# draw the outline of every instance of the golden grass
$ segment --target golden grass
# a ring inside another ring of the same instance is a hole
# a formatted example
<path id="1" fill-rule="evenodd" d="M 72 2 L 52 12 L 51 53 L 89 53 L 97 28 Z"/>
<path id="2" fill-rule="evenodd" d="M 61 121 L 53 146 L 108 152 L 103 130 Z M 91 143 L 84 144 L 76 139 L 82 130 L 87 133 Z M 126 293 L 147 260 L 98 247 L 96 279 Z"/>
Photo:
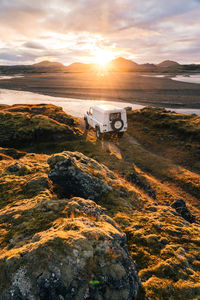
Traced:
<path id="1" fill-rule="evenodd" d="M 199 119 L 195 117 L 184 117 L 159 110 L 152 111 L 148 109 L 141 112 L 131 113 L 129 117 L 129 129 L 121 140 L 106 140 L 106 145 L 114 144 L 121 156 L 115 155 L 105 145 L 105 141 L 97 142 L 94 131 L 90 131 L 79 141 L 55 144 L 53 148 L 41 148 L 41 151 L 52 152 L 59 152 L 63 150 L 79 151 L 103 164 L 113 171 L 115 180 L 111 180 L 107 172 L 103 169 L 94 167 L 93 162 L 85 167 L 86 171 L 104 180 L 112 186 L 112 190 L 105 196 L 98 200 L 98 204 L 107 208 L 109 213 L 127 235 L 128 246 L 129 252 L 138 265 L 139 274 L 147 296 L 151 299 L 198 299 L 200 295 L 199 287 L 200 277 L 200 235 L 199 192 L 200 187 L 199 162 L 196 158 L 198 151 L 199 144 L 196 139 L 199 128 Z M 50 190 L 37 191 L 37 195 L 30 195 L 24 187 L 27 182 L 39 175 L 48 173 L 49 167 L 47 163 L 48 155 L 38 154 L 29 154 L 18 160 L 21 165 L 27 167 L 18 174 L 12 175 L 6 168 L 17 161 L 4 159 L 0 161 L 1 183 L 0 197 L 1 213 L 6 216 L 2 223 L 1 232 L 3 237 L 2 244 L 5 251 L 11 251 L 9 255 L 19 250 L 7 248 L 9 240 L 13 239 L 20 248 L 26 247 L 22 237 L 25 230 L 29 227 L 29 239 L 39 232 L 39 238 L 44 240 L 46 232 L 50 238 L 53 234 L 52 226 L 60 229 L 60 235 L 65 236 L 62 231 L 63 225 L 70 232 L 78 232 L 77 239 L 84 236 L 84 228 L 78 215 L 73 210 L 66 221 L 62 221 L 65 210 L 65 201 L 58 203 L 53 200 L 54 196 Z M 171 208 L 171 204 L 177 199 L 183 199 L 191 213 L 196 217 L 196 223 L 191 224 L 185 220 Z M 101 235 L 101 230 L 88 232 L 84 238 L 94 238 L 99 239 Z M 91 216 L 87 221 L 93 225 L 97 223 L 101 228 L 100 220 Z M 139 182 L 127 181 L 129 174 L 134 174 Z M 108 257 L 116 257 L 117 254 L 108 249 Z M 131 143 L 131 138 L 136 139 L 139 143 Z M 185 147 L 185 143 L 193 148 L 189 150 Z M 41 206 L 46 212 L 41 216 Z M 155 198 L 148 192 L 155 192 Z M 162 134 L 164 140 L 158 141 Z M 109 232 L 109 224 L 105 231 Z M 16 224 L 10 227 L 9 223 Z M 186 125 L 189 121 L 189 129 Z M 167 139 L 169 135 L 171 140 Z"/>

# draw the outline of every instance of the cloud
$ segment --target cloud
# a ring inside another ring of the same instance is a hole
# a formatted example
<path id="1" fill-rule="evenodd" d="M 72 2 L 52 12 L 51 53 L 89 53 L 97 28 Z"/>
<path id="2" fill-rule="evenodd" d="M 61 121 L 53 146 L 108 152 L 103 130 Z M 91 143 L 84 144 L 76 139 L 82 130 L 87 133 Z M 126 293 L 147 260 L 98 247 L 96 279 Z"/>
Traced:
<path id="1" fill-rule="evenodd" d="M 23 45 L 23 47 L 33 49 L 42 50 L 47 48 L 45 47 L 39 43 L 37 42 L 27 41 L 29 42 L 25 42 Z"/>
<path id="2" fill-rule="evenodd" d="M 147 0 L 114 0 L 54 0 L 42 1 L 36 0 L 32 1 L 22 0 L 0 0 L 0 34 L 1 38 L 0 47 L 0 59 L 1 63 L 19 63 L 32 61 L 33 62 L 45 56 L 55 58 L 64 63 L 71 63 L 79 58 L 89 56 L 93 48 L 104 48 L 113 49 L 121 55 L 126 55 L 127 57 L 134 58 L 139 62 L 155 60 L 157 62 L 163 59 L 179 59 L 180 62 L 190 62 L 194 61 L 194 55 L 198 56 L 196 49 L 200 46 L 199 37 L 199 30 L 200 0 Z M 199 61 L 200 57 L 195 57 L 195 61 Z M 5 48 L 8 54 L 6 55 Z"/>

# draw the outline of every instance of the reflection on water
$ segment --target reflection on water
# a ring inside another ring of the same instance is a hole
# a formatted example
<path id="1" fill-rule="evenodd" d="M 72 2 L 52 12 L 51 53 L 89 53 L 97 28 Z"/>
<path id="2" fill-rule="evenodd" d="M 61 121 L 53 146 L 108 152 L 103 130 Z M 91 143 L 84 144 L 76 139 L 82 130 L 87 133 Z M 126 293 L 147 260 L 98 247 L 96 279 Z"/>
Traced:
<path id="1" fill-rule="evenodd" d="M 185 82 L 192 83 L 200 83 L 200 74 L 197 74 L 193 75 L 178 75 L 175 77 L 170 78 L 173 80 Z"/>
<path id="2" fill-rule="evenodd" d="M 152 74 L 147 74 L 143 75 L 139 75 L 142 76 L 147 77 L 164 78 L 172 78 L 170 79 L 183 82 L 194 83 L 200 83 L 200 74 L 184 75 L 177 75 L 173 77 L 172 76 L 174 75 L 160 74 L 156 74 L 158 75 Z"/>
<path id="3" fill-rule="evenodd" d="M 167 75 L 160 74 L 154 75 L 156 74 L 143 74 L 145 75 L 141 75 L 139 76 L 149 77 L 162 78 L 167 77 Z"/>
<path id="4" fill-rule="evenodd" d="M 0 89 L 0 104 L 6 104 L 10 105 L 17 104 L 38 104 L 43 103 L 50 104 L 54 104 L 62 107 L 65 112 L 71 115 L 78 117 L 83 117 L 84 113 L 89 109 L 89 107 L 93 105 L 108 104 L 114 105 L 119 107 L 123 107 L 130 106 L 134 109 L 139 109 L 145 107 L 138 104 L 132 104 L 127 102 L 123 102 L 105 101 L 77 99 L 69 98 L 55 97 L 38 94 L 30 92 L 17 91 L 11 90 Z"/>
<path id="5" fill-rule="evenodd" d="M 53 104 L 62 107 L 65 112 L 76 117 L 83 117 L 84 113 L 88 110 L 90 106 L 95 105 L 105 104 L 109 104 L 120 107 L 125 107 L 129 106 L 133 109 L 140 109 L 144 107 L 143 105 L 128 103 L 130 102 L 124 102 L 93 100 L 75 99 L 71 98 L 67 98 L 48 96 L 34 93 L 30 92 L 16 91 L 12 90 L 0 89 L 0 104 L 5 104 L 9 105 L 18 104 Z M 200 109 L 173 109 L 167 108 L 168 110 L 172 110 L 179 113 L 186 114 L 191 114 L 196 113 L 194 114 L 200 115 Z"/>
<path id="6" fill-rule="evenodd" d="M 25 77 L 22 75 L 11 75 L 13 76 L 7 75 L 0 75 L 0 80 L 5 79 L 9 79 L 16 78 Z"/>

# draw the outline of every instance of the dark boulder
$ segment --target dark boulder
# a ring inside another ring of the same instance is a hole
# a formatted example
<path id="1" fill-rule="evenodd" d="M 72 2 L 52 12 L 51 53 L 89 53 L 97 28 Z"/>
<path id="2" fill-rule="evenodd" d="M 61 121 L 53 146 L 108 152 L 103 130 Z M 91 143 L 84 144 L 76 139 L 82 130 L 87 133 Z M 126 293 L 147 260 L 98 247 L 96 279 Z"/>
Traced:
<path id="1" fill-rule="evenodd" d="M 0 148 L 0 153 L 1 153 L 14 159 L 19 159 L 26 155 L 28 153 L 21 151 L 17 150 L 13 148 Z"/>
<path id="2" fill-rule="evenodd" d="M 107 193 L 113 189 L 105 182 L 106 180 L 102 174 L 113 175 L 106 167 L 99 164 L 92 159 L 87 157 L 80 153 L 76 152 L 74 156 L 74 152 L 64 152 L 59 155 L 55 155 L 51 157 L 48 161 L 51 169 L 48 175 L 49 177 L 57 187 L 60 192 L 61 196 L 67 197 L 72 196 L 77 196 L 92 199 L 92 200 L 97 199 L 102 195 Z M 93 169 L 91 168 L 91 164 L 93 165 Z"/>
<path id="3" fill-rule="evenodd" d="M 186 205 L 184 200 L 182 199 L 178 199 L 180 200 L 177 200 L 171 205 L 176 211 L 178 213 L 187 221 L 191 223 L 195 222 L 195 217 L 191 214 Z"/>
<path id="4" fill-rule="evenodd" d="M 144 177 L 140 175 L 134 170 L 133 172 L 126 177 L 127 180 L 132 183 L 136 185 L 140 188 L 144 190 L 147 194 L 155 200 L 156 200 L 156 194 L 155 190 L 153 190 L 149 184 L 150 183 L 147 183 L 145 178 Z"/>

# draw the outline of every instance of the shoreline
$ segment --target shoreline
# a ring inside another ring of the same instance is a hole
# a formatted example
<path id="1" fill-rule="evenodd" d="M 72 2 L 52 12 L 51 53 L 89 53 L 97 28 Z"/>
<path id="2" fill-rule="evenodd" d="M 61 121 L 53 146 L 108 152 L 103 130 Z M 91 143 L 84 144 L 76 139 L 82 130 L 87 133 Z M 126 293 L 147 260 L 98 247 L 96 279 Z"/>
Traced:
<path id="1" fill-rule="evenodd" d="M 174 108 L 193 109 L 200 109 L 200 85 L 193 83 L 178 82 L 168 78 L 163 78 L 139 76 L 136 74 L 119 74 L 116 78 L 115 74 L 111 74 L 102 78 L 97 76 L 93 78 L 91 74 L 87 74 L 82 74 L 31 74 L 16 78 L 0 80 L 0 89 L 29 92 L 47 96 L 85 100 L 92 100 L 124 102 L 128 102 L 132 104 L 137 104 L 147 106 Z"/>
<path id="2" fill-rule="evenodd" d="M 109 101 L 127 103 L 146 106 L 162 108 L 179 109 L 200 109 L 200 102 L 198 105 L 198 103 L 194 105 L 188 104 L 181 104 L 168 102 L 168 103 L 159 102 L 145 101 L 138 101 L 131 99 L 125 99 L 109 96 L 100 98 L 99 96 L 93 96 L 89 97 L 84 94 L 78 93 L 76 95 L 68 93 L 63 93 L 46 91 L 44 92 L 33 89 L 18 89 L 10 87 L 5 88 L 1 86 L 0 85 L 0 89 L 6 90 L 10 90 L 18 92 L 29 92 L 35 94 L 65 99 L 66 98 L 77 100 L 90 101 L 92 100 L 97 101 Z"/>

